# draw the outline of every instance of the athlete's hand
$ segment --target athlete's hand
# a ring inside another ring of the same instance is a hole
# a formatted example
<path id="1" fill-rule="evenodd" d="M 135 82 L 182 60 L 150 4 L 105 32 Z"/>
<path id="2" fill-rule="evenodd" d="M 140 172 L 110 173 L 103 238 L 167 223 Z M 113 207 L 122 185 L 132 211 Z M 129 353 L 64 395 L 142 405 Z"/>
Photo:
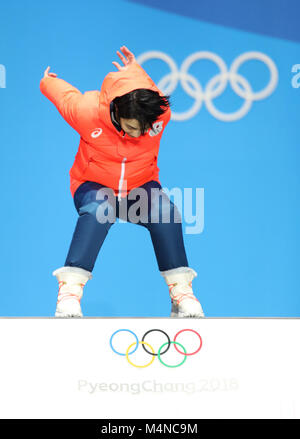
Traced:
<path id="1" fill-rule="evenodd" d="M 128 67 L 133 64 L 137 62 L 136 61 L 134 54 L 131 52 L 129 50 L 126 46 L 122 46 L 120 49 L 125 56 L 123 56 L 118 50 L 117 53 L 118 55 L 124 64 L 124 66 L 120 66 L 117 62 L 112 62 L 117 68 L 119 71 L 123 71 L 127 70 Z"/>
<path id="2" fill-rule="evenodd" d="M 44 77 L 57 77 L 57 74 L 53 73 L 49 73 L 50 66 L 48 66 L 44 73 Z"/>

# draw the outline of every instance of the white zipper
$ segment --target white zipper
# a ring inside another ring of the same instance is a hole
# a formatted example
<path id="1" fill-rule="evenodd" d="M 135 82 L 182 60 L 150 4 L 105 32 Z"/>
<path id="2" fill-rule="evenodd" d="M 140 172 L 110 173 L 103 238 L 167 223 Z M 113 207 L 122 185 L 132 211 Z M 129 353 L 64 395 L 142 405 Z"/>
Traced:
<path id="1" fill-rule="evenodd" d="M 124 157 L 121 165 L 121 173 L 119 181 L 119 187 L 118 200 L 121 201 L 121 191 L 124 178 L 125 170 L 125 162 L 127 159 L 128 158 Z"/>

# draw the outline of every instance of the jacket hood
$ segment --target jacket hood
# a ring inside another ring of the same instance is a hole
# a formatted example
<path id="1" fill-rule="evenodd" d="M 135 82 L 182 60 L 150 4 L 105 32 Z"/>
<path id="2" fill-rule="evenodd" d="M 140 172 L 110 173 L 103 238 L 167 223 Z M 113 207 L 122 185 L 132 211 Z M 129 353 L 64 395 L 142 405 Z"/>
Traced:
<path id="1" fill-rule="evenodd" d="M 138 63 L 133 63 L 124 71 L 111 72 L 106 75 L 102 84 L 100 92 L 103 96 L 103 99 L 106 104 L 110 104 L 113 99 L 118 96 L 121 96 L 134 90 L 140 88 L 154 89 L 158 89 L 153 81 L 144 70 Z"/>
<path id="2" fill-rule="evenodd" d="M 162 92 L 157 87 L 154 82 L 140 65 L 135 62 L 128 67 L 127 70 L 123 71 L 111 72 L 104 77 L 100 92 L 100 118 L 109 126 L 114 130 L 118 132 L 111 119 L 111 103 L 115 97 L 121 96 L 134 90 L 141 88 L 147 88 L 159 92 L 162 96 Z M 121 132 L 119 132 L 120 136 Z"/>

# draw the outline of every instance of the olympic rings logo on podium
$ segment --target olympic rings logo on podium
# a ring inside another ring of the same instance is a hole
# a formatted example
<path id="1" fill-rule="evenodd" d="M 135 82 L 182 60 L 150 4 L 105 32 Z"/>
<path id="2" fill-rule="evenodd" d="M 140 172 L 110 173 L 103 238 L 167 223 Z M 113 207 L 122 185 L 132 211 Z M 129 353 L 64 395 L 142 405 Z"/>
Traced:
<path id="1" fill-rule="evenodd" d="M 133 366 L 139 368 L 144 368 L 150 366 L 154 362 L 156 355 L 162 365 L 163 364 L 166 367 L 173 368 L 181 366 L 187 360 L 187 356 L 191 356 L 197 354 L 202 347 L 202 339 L 199 333 L 192 329 L 183 329 L 176 333 L 173 341 L 171 341 L 169 335 L 164 331 L 160 329 L 152 329 L 146 332 L 143 336 L 141 341 L 139 341 L 137 335 L 132 331 L 128 329 L 119 329 L 112 334 L 110 338 L 110 346 L 113 351 L 118 355 L 125 356 L 128 362 Z M 113 346 L 112 342 L 113 338 L 116 334 L 122 332 L 128 332 L 135 337 L 136 341 L 129 345 L 125 353 L 118 352 Z M 188 331 L 189 331 L 197 335 L 200 341 L 199 346 L 194 352 L 188 353 L 185 348 L 182 344 L 176 341 L 177 337 L 182 333 Z M 162 344 L 159 348 L 157 353 L 155 353 L 153 347 L 149 343 L 145 341 L 146 336 L 150 333 L 155 331 L 160 332 L 166 336 L 167 342 Z M 184 356 L 183 360 L 176 365 L 169 365 L 164 362 L 161 357 L 164 353 L 165 354 L 169 349 L 172 343 L 173 344 L 178 353 Z M 138 348 L 140 344 L 147 353 L 153 357 L 149 362 L 144 365 L 138 365 L 134 363 L 130 360 L 129 355 L 132 355 Z M 136 345 L 134 349 L 130 352 L 128 351 L 135 345 Z M 176 345 L 180 346 L 183 351 L 179 350 Z M 167 345 L 166 349 L 162 353 L 162 349 Z M 151 351 L 151 352 L 145 347 L 147 346 Z"/>

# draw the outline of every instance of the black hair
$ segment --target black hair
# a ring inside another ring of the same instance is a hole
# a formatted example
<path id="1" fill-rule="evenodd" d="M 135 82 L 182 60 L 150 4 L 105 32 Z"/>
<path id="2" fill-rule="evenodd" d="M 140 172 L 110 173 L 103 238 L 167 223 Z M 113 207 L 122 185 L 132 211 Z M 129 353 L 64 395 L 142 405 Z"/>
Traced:
<path id="1" fill-rule="evenodd" d="M 118 118 L 135 119 L 139 121 L 141 131 L 142 135 L 145 135 L 149 126 L 153 129 L 153 123 L 171 106 L 170 95 L 162 96 L 156 91 L 151 90 L 149 89 L 141 88 L 132 91 L 120 97 L 116 97 L 113 101 L 117 109 Z"/>

